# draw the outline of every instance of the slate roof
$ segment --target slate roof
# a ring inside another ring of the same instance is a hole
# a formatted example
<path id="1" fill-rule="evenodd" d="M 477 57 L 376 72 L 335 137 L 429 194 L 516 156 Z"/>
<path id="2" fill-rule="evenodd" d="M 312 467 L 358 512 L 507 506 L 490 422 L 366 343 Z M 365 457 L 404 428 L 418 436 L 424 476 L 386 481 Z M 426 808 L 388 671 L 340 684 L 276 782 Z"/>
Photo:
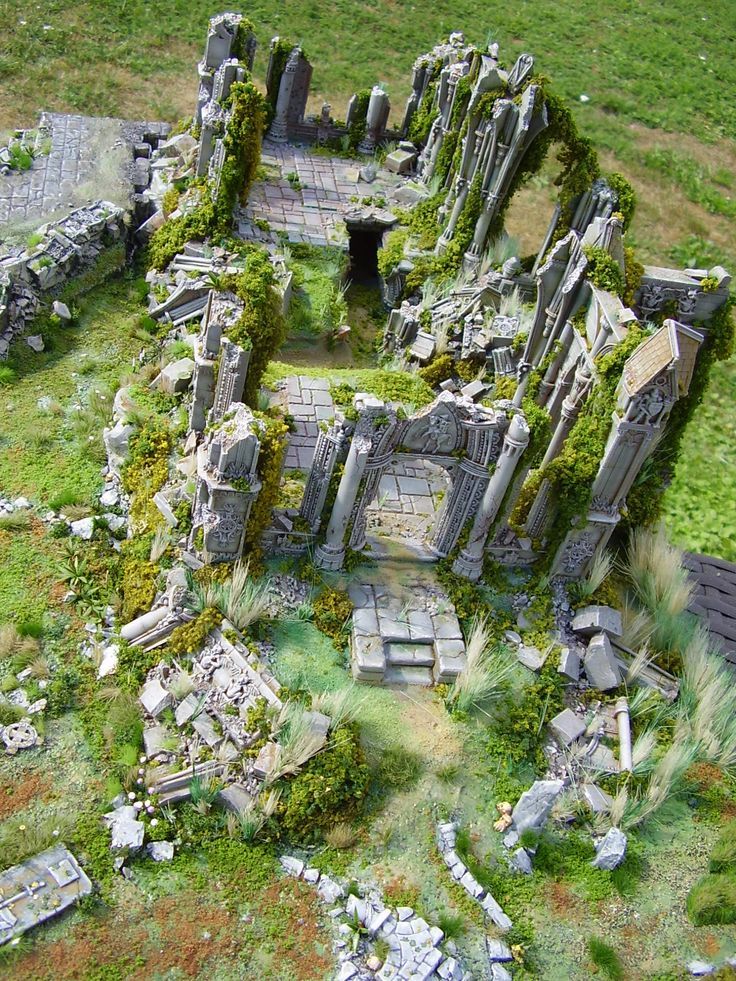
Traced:
<path id="1" fill-rule="evenodd" d="M 736 666 L 736 565 L 717 558 L 701 554 L 685 553 L 684 564 L 696 586 L 695 595 L 690 609 L 705 621 L 710 631 L 714 644 L 719 647 L 727 660 Z"/>

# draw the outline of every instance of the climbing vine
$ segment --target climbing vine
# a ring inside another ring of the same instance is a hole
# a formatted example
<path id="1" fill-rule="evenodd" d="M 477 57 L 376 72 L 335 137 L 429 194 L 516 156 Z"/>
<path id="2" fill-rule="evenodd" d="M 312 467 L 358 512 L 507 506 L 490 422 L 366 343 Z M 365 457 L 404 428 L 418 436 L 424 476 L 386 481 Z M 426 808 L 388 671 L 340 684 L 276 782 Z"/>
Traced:
<path id="1" fill-rule="evenodd" d="M 260 446 L 257 469 L 261 484 L 261 489 L 253 504 L 246 529 L 243 552 L 257 560 L 262 557 L 261 540 L 264 532 L 269 526 L 273 509 L 276 505 L 279 494 L 283 459 L 287 445 L 288 427 L 283 420 L 261 412 L 253 413 L 264 424 L 260 436 Z"/>
<path id="2" fill-rule="evenodd" d="M 263 96 L 250 81 L 233 83 L 225 107 L 230 110 L 231 116 L 224 143 L 225 155 L 217 190 L 207 179 L 194 184 L 194 193 L 199 194 L 199 204 L 187 213 L 167 222 L 155 232 L 149 244 L 148 259 L 154 268 L 163 270 L 188 241 L 204 239 L 211 236 L 225 236 L 231 230 L 233 210 L 238 199 L 246 200 L 260 161 L 261 142 L 266 120 L 266 103 Z"/>
<path id="3" fill-rule="evenodd" d="M 261 380 L 268 363 L 286 338 L 286 325 L 282 310 L 281 299 L 275 287 L 275 275 L 267 253 L 261 250 L 252 250 L 246 255 L 244 271 L 235 278 L 233 289 L 244 304 L 244 310 L 236 323 L 226 332 L 229 340 L 246 350 L 252 350 L 245 387 L 245 401 L 254 408 L 257 404 Z"/>

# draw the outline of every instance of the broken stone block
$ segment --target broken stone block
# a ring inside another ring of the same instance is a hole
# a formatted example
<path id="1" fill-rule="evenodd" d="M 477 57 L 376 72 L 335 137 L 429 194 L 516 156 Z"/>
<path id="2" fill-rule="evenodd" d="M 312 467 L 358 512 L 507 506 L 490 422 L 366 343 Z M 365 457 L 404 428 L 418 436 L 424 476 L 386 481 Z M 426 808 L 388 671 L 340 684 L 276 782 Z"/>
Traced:
<path id="1" fill-rule="evenodd" d="M 64 321 L 71 321 L 72 317 L 71 313 L 67 305 L 61 301 L 55 300 L 52 305 L 52 310 L 54 314 Z"/>
<path id="2" fill-rule="evenodd" d="M 70 527 L 72 535 L 87 541 L 91 540 L 95 527 L 95 521 L 93 517 L 89 517 L 70 522 Z"/>
<path id="3" fill-rule="evenodd" d="M 221 742 L 223 737 L 221 732 L 218 732 L 215 726 L 215 721 L 207 712 L 201 712 L 192 722 L 192 726 L 209 747 L 216 747 Z"/>
<path id="4" fill-rule="evenodd" d="M 416 152 L 406 151 L 408 150 L 397 149 L 386 156 L 384 163 L 385 168 L 390 172 L 402 175 L 412 172 L 417 155 Z"/>
<path id="5" fill-rule="evenodd" d="M 142 847 L 144 839 L 145 829 L 145 825 L 141 822 L 137 820 L 122 819 L 115 821 L 112 826 L 111 850 L 116 851 L 126 850 L 129 852 L 136 852 Z"/>
<path id="6" fill-rule="evenodd" d="M 622 617 L 620 612 L 608 606 L 600 605 L 592 605 L 579 610 L 572 621 L 572 629 L 576 632 L 588 637 L 603 631 L 610 636 L 617 637 L 622 636 Z"/>
<path id="7" fill-rule="evenodd" d="M 495 962 L 510 962 L 513 958 L 510 948 L 502 940 L 494 939 L 489 937 L 486 941 L 487 951 L 489 960 Z"/>
<path id="8" fill-rule="evenodd" d="M 378 618 L 374 608 L 368 607 L 354 610 L 352 624 L 354 633 L 366 636 L 376 636 L 379 632 Z"/>
<path id="9" fill-rule="evenodd" d="M 590 639 L 584 662 L 585 673 L 591 685 L 603 691 L 608 691 L 617 687 L 621 682 L 621 677 L 610 640 L 606 633 L 597 633 Z"/>
<path id="10" fill-rule="evenodd" d="M 560 780 L 542 780 L 536 782 L 526 791 L 522 794 L 512 813 L 513 826 L 519 834 L 528 828 L 540 829 L 547 820 L 554 804 L 564 789 L 564 782 Z"/>
<path id="11" fill-rule="evenodd" d="M 304 862 L 291 856 L 284 855 L 280 859 L 280 863 L 282 867 L 287 874 L 297 878 L 299 878 L 304 870 Z"/>
<path id="12" fill-rule="evenodd" d="M 627 837 L 619 828 L 611 828 L 596 847 L 596 856 L 591 863 L 593 867 L 604 870 L 611 871 L 618 867 L 625 859 L 627 847 Z"/>
<path id="13" fill-rule="evenodd" d="M 558 672 L 574 682 L 578 682 L 580 675 L 581 664 L 579 655 L 569 647 L 563 647 L 560 652 L 560 658 Z"/>
<path id="14" fill-rule="evenodd" d="M 154 679 L 147 682 L 144 686 L 140 695 L 139 700 L 148 714 L 154 717 L 156 717 L 166 708 L 172 704 L 172 698 L 169 692 L 165 690 L 158 679 Z"/>
<path id="15" fill-rule="evenodd" d="M 31 349 L 37 353 L 44 351 L 44 343 L 42 335 L 33 335 L 26 337 L 26 343 Z"/>
<path id="16" fill-rule="evenodd" d="M 317 885 L 317 892 L 323 902 L 331 905 L 335 903 L 342 897 L 344 892 L 343 887 L 328 876 L 323 873 Z"/>
<path id="17" fill-rule="evenodd" d="M 583 735 L 586 729 L 586 724 L 584 720 L 573 712 L 567 707 L 550 721 L 550 728 L 555 736 L 562 746 L 568 746 Z"/>
<path id="18" fill-rule="evenodd" d="M 103 439 L 106 451 L 108 464 L 111 472 L 120 477 L 120 468 L 126 461 L 129 451 L 129 439 L 134 431 L 134 427 L 119 420 L 114 427 L 103 429 Z"/>
<path id="19" fill-rule="evenodd" d="M 175 719 L 178 726 L 183 726 L 200 710 L 202 703 L 202 699 L 193 693 L 189 693 L 179 704 L 175 711 Z"/>
<path id="20" fill-rule="evenodd" d="M 168 731 L 165 726 L 158 725 L 144 729 L 143 734 L 144 751 L 148 759 L 152 759 L 161 753 L 165 751 L 164 744 L 169 735 Z"/>
<path id="21" fill-rule="evenodd" d="M 153 501 L 157 508 L 164 518 L 167 524 L 171 527 L 176 527 L 178 524 L 178 520 L 176 516 L 173 512 L 166 497 L 161 492 L 157 492 L 153 497 Z"/>
<path id="22" fill-rule="evenodd" d="M 243 785 L 236 783 L 228 785 L 219 791 L 218 798 L 226 809 L 238 813 L 243 813 L 248 811 L 252 807 L 253 801 L 253 797 Z"/>
<path id="23" fill-rule="evenodd" d="M 519 662 L 532 671 L 539 671 L 543 666 L 547 657 L 535 647 L 522 644 L 516 651 Z"/>
<path id="24" fill-rule="evenodd" d="M 587 783 L 582 785 L 581 791 L 584 799 L 590 808 L 594 813 L 609 813 L 612 802 L 612 798 L 608 794 L 595 784 L 589 784 Z"/>
<path id="25" fill-rule="evenodd" d="M 116 672 L 118 664 L 119 646 L 114 644 L 108 646 L 103 649 L 100 663 L 98 669 L 98 678 L 104 678 Z"/>
<path id="26" fill-rule="evenodd" d="M 273 742 L 267 742 L 261 749 L 254 763 L 253 772 L 255 777 L 262 780 L 277 769 L 280 756 L 280 748 L 278 744 Z"/>
<path id="27" fill-rule="evenodd" d="M 149 843 L 146 847 L 145 852 L 155 862 L 171 861 L 174 856 L 174 843 L 167 841 L 157 841 Z"/>
<path id="28" fill-rule="evenodd" d="M 185 391 L 188 387 L 194 371 L 195 363 L 191 358 L 185 357 L 169 364 L 163 368 L 151 386 L 162 392 L 170 395 Z"/>
<path id="29" fill-rule="evenodd" d="M 510 860 L 511 867 L 526 875 L 532 875 L 533 869 L 531 859 L 528 853 L 524 848 L 521 847 L 512 853 Z"/>
<path id="30" fill-rule="evenodd" d="M 496 962 L 491 965 L 491 981 L 512 981 L 512 977 L 508 970 L 500 963 Z"/>

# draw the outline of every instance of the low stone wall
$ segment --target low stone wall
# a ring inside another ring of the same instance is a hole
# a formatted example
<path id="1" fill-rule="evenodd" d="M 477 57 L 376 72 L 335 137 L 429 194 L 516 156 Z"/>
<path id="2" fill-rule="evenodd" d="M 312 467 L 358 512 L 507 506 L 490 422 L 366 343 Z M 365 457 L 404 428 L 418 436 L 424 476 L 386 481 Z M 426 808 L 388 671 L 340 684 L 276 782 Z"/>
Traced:
<path id="1" fill-rule="evenodd" d="M 15 249 L 0 258 L 0 359 L 6 358 L 11 341 L 25 330 L 46 303 L 50 302 L 74 278 L 94 266 L 105 252 L 126 242 L 125 210 L 109 202 L 99 201 L 91 205 L 77 209 L 60 221 L 41 226 L 36 236 L 40 240 L 34 245 Z"/>

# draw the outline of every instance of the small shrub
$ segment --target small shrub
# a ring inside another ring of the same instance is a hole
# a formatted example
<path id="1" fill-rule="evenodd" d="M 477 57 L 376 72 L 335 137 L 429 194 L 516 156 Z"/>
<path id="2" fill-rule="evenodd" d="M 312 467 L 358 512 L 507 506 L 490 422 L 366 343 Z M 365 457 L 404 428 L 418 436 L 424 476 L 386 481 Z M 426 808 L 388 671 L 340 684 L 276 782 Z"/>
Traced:
<path id="1" fill-rule="evenodd" d="M 27 530 L 30 526 L 30 516 L 27 511 L 23 510 L 0 516 L 0 531 L 16 532 Z"/>
<path id="2" fill-rule="evenodd" d="M 0 364 L 0 387 L 8 386 L 14 382 L 16 378 L 16 374 L 13 368 L 4 364 Z"/>
<path id="3" fill-rule="evenodd" d="M 712 851 L 709 866 L 710 872 L 714 873 L 731 872 L 736 872 L 736 821 L 730 821 L 722 830 Z"/>
<path id="4" fill-rule="evenodd" d="M 326 588 L 319 595 L 313 603 L 314 623 L 320 631 L 330 638 L 338 649 L 342 649 L 347 641 L 347 626 L 353 610 L 353 605 L 348 595 L 345 591 L 330 588 Z"/>
<path id="5" fill-rule="evenodd" d="M 688 895 L 686 905 L 688 915 L 691 921 L 697 926 L 720 924 L 730 924 L 736 922 L 736 875 L 732 873 L 707 874 L 696 882 Z"/>
<path id="6" fill-rule="evenodd" d="M 443 911 L 438 914 L 437 924 L 445 935 L 445 940 L 456 940 L 465 932 L 467 925 L 463 916 L 452 914 L 447 911 Z"/>
<path id="7" fill-rule="evenodd" d="M 330 847 L 339 851 L 350 849 L 355 844 L 357 837 L 355 830 L 348 822 L 340 822 L 326 832 L 325 839 Z"/>
<path id="8" fill-rule="evenodd" d="M 598 938 L 592 937 L 587 940 L 587 947 L 590 958 L 595 966 L 613 981 L 623 981 L 624 977 L 623 967 L 616 951 L 610 946 Z"/>

